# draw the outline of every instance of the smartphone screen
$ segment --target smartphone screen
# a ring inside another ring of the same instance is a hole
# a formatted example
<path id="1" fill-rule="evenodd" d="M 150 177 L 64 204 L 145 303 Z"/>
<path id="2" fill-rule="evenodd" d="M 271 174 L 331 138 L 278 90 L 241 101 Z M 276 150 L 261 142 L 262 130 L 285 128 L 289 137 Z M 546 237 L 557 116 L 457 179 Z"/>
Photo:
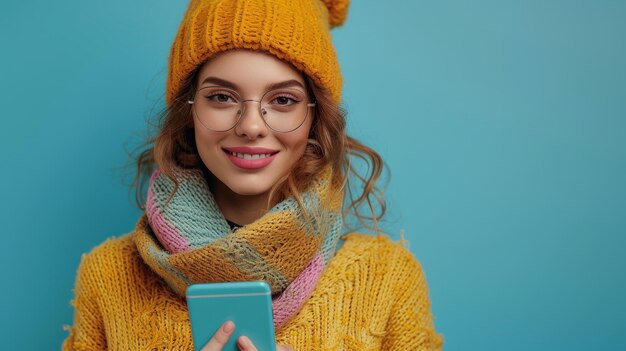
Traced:
<path id="1" fill-rule="evenodd" d="M 223 350 L 228 351 L 240 351 L 235 342 L 239 336 L 244 335 L 250 339 L 259 351 L 275 351 L 275 340 L 270 287 L 266 282 L 260 281 L 245 282 L 207 283 L 190 285 L 186 291 L 186 297 L 191 324 L 194 350 L 201 350 L 226 320 L 234 321 L 235 329 Z"/>

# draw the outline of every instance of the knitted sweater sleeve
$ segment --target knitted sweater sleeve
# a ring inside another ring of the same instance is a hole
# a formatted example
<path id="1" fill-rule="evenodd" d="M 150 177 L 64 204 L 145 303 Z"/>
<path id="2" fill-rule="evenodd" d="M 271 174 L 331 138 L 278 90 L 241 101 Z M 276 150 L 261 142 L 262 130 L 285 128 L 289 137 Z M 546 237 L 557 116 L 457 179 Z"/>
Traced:
<path id="1" fill-rule="evenodd" d="M 410 251 L 404 248 L 401 244 L 397 243 L 393 270 L 391 274 L 397 275 L 392 281 L 397 282 L 395 286 L 395 302 L 388 321 L 386 334 L 383 340 L 382 350 L 391 350 L 440 351 L 443 345 L 443 335 L 435 332 L 433 318 L 426 279 L 420 264 Z"/>
<path id="2" fill-rule="evenodd" d="M 83 253 L 77 272 L 74 291 L 75 298 L 70 302 L 74 309 L 74 326 L 69 326 L 65 325 L 63 330 L 68 330 L 69 334 L 62 344 L 62 351 L 103 350 L 107 350 L 107 345 L 106 338 L 102 316 L 98 304 L 96 289 L 96 278 L 98 273 L 90 255 Z"/>

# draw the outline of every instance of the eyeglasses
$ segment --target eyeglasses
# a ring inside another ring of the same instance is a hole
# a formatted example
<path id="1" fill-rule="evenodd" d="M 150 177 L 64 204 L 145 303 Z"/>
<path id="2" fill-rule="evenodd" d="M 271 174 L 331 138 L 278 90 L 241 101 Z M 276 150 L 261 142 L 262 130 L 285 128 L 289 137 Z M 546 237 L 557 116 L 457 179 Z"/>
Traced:
<path id="1" fill-rule="evenodd" d="M 260 100 L 245 100 L 234 90 L 220 86 L 209 86 L 199 89 L 196 93 L 193 101 L 189 99 L 188 103 L 192 105 L 193 113 L 203 126 L 212 131 L 224 132 L 234 128 L 239 122 L 245 111 L 245 101 L 259 102 L 259 112 L 267 126 L 274 131 L 284 133 L 294 131 L 302 125 L 308 116 L 309 107 L 313 107 L 317 104 L 309 102 L 307 95 L 304 91 L 294 88 L 282 88 L 266 91 Z"/>

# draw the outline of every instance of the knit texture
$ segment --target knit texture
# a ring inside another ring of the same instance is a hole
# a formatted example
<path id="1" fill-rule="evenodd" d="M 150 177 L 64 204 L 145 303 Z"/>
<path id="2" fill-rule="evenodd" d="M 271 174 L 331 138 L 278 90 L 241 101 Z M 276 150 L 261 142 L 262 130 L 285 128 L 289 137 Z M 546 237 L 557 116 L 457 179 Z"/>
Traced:
<path id="1" fill-rule="evenodd" d="M 269 284 L 273 295 L 272 301 L 275 327 L 278 327 L 294 314 L 309 296 L 327 264 L 334 255 L 343 223 L 341 212 L 342 193 L 338 185 L 332 186 L 332 167 L 327 167 L 302 195 L 303 207 L 299 206 L 295 198 L 290 197 L 277 204 L 267 213 L 252 223 L 244 226 L 233 232 L 218 207 L 201 170 L 197 169 L 175 169 L 175 177 L 180 185 L 166 207 L 166 201 L 172 193 L 175 183 L 157 169 L 153 173 L 150 179 L 146 209 L 148 221 L 140 221 L 133 237 L 140 253 L 145 262 L 172 287 L 177 294 L 185 296 L 186 287 L 195 283 L 249 281 L 263 280 Z"/>
<path id="2" fill-rule="evenodd" d="M 329 264 L 310 297 L 295 316 L 275 332 L 277 344 L 291 345 L 296 351 L 395 350 L 423 351 L 428 350 L 442 350 L 443 336 L 435 332 L 425 276 L 419 263 L 406 248 L 383 235 L 375 236 L 352 233 L 342 237 L 344 243 Z M 131 234 L 109 239 L 82 257 L 78 270 L 72 303 L 75 311 L 73 326 L 64 326 L 70 332 L 63 344 L 63 351 L 104 350 L 192 350 L 193 344 L 186 300 L 174 293 L 168 285 L 145 264 L 132 239 Z"/>
<path id="3" fill-rule="evenodd" d="M 221 52 L 236 48 L 258 50 L 264 51 L 290 63 L 313 79 L 320 86 L 328 90 L 337 104 L 341 102 L 342 77 L 336 53 L 332 43 L 330 28 L 342 25 L 346 18 L 350 0 L 290 0 L 286 1 L 266 0 L 191 0 L 182 20 L 170 51 L 166 89 L 166 103 L 171 106 L 184 81 L 193 70 L 209 58 Z"/>

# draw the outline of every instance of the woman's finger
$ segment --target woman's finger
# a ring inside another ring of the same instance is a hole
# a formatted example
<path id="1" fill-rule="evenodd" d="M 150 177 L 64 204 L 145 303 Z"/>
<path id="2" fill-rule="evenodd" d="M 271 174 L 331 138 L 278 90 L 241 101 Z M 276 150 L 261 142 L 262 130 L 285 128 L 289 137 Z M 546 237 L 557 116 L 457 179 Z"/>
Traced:
<path id="1" fill-rule="evenodd" d="M 231 336 L 234 329 L 234 323 L 231 321 L 227 321 L 222 325 L 205 346 L 200 351 L 221 351 Z"/>
<path id="2" fill-rule="evenodd" d="M 257 351 L 257 348 L 255 346 L 248 337 L 244 336 L 240 336 L 237 341 L 238 346 L 240 350 L 241 351 Z M 276 350 L 277 351 L 293 351 L 293 350 L 290 346 L 284 345 L 277 345 Z"/>
<path id="3" fill-rule="evenodd" d="M 237 340 L 237 343 L 240 350 L 243 351 L 258 351 L 257 349 L 250 339 L 246 336 L 241 335 Z"/>

